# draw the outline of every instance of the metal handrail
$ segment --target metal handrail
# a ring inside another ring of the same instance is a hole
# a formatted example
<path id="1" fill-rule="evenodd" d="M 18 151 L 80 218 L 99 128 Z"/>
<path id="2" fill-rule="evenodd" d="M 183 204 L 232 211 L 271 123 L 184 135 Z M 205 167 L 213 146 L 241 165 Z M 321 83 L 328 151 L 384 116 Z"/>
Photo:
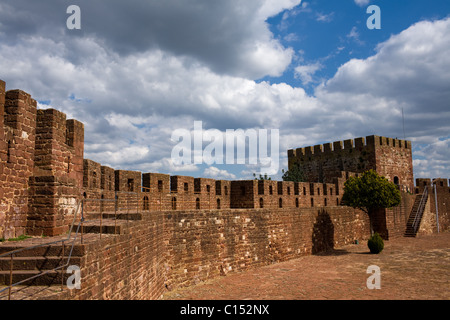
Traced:
<path id="1" fill-rule="evenodd" d="M 0 293 L 8 289 L 9 290 L 8 299 L 10 301 L 12 287 L 16 286 L 33 279 L 49 273 L 56 271 L 65 267 L 69 265 L 75 243 L 81 226 L 84 221 L 83 206 L 83 199 L 78 201 L 77 206 L 72 223 L 70 227 L 67 239 L 63 239 L 55 241 L 45 243 L 29 247 L 22 248 L 13 250 L 6 253 L 0 255 L 0 257 L 11 256 L 10 282 L 9 286 L 0 290 Z M 76 219 L 76 218 L 81 205 L 81 217 L 79 222 L 77 228 L 75 235 L 72 241 L 72 245 L 68 256 L 66 264 L 56 267 L 50 270 L 45 270 L 45 271 L 17 282 L 12 284 L 12 271 L 13 260 L 14 254 L 24 251 L 34 249 L 59 243 L 61 242 L 63 244 L 62 249 L 62 260 L 64 257 L 64 241 L 70 241 L 70 239 Z"/>
<path id="2" fill-rule="evenodd" d="M 424 210 L 424 207 L 426 204 L 427 199 L 428 195 L 428 189 L 426 185 L 423 193 L 416 212 L 412 226 L 414 232 L 417 232 L 418 226 Z"/>

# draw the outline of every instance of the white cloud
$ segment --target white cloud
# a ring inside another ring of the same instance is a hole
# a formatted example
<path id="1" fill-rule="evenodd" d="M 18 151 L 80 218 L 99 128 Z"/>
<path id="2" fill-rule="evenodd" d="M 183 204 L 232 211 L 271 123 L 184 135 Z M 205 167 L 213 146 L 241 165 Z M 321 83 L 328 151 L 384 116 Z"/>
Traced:
<path id="1" fill-rule="evenodd" d="M 354 1 L 357 5 L 363 7 L 361 6 L 365 6 L 369 4 L 370 2 L 370 0 L 354 0 Z"/>
<path id="2" fill-rule="evenodd" d="M 360 40 L 360 35 L 356 26 L 354 26 L 349 33 L 348 35 L 347 33 L 347 38 L 348 38 L 354 41 L 359 44 L 364 44 L 364 42 Z"/>
<path id="3" fill-rule="evenodd" d="M 313 77 L 316 72 L 323 68 L 322 64 L 320 64 L 319 62 L 307 65 L 302 65 L 298 66 L 295 68 L 294 73 L 295 77 L 301 79 L 303 85 L 306 85 L 313 81 Z"/>
<path id="4" fill-rule="evenodd" d="M 420 22 L 378 46 L 376 54 L 366 59 L 354 59 L 342 65 L 334 76 L 316 89 L 314 96 L 309 96 L 304 89 L 281 83 L 256 82 L 253 78 L 264 74 L 280 74 L 291 62 L 292 50 L 281 46 L 274 38 L 262 19 L 301 1 L 272 2 L 256 13 L 251 11 L 256 2 L 240 2 L 243 7 L 238 21 L 252 24 L 238 44 L 229 43 L 233 48 L 231 60 L 221 65 L 219 58 L 204 57 L 200 51 L 211 47 L 211 42 L 192 51 L 170 44 L 160 47 L 148 47 L 131 50 L 125 56 L 111 44 L 115 35 L 71 37 L 68 42 L 59 37 L 26 34 L 13 41 L 0 41 L 0 77 L 7 82 L 8 89 L 19 88 L 31 93 L 36 100 L 50 101 L 50 105 L 85 123 L 86 157 L 112 167 L 149 172 L 195 172 L 200 170 L 194 165 L 179 167 L 173 165 L 169 156 L 174 143 L 170 141 L 172 131 L 178 128 L 192 129 L 194 120 L 203 120 L 204 129 L 215 128 L 220 130 L 257 128 L 280 129 L 282 158 L 280 168 L 286 168 L 285 149 L 373 134 L 402 137 L 401 108 L 405 111 L 407 137 L 417 144 L 435 142 L 438 137 L 447 137 L 450 130 L 448 104 L 450 100 L 450 57 L 447 53 L 450 47 L 450 20 Z M 434 158 L 444 161 L 442 148 L 435 148 L 423 153 L 417 164 L 421 171 L 430 170 L 430 174 L 439 172 L 441 164 L 429 162 Z M 314 74 L 321 68 L 320 63 L 299 65 L 295 69 L 295 75 L 306 84 L 314 83 Z M 240 176 L 233 172 L 211 167 L 204 174 L 226 177 Z M 231 22 L 222 13 L 223 27 L 230 26 Z M 229 36 L 218 32 L 206 38 L 212 42 L 218 35 Z M 308 8 L 304 3 L 292 11 Z M 239 24 L 229 32 L 239 30 Z M 251 16 L 246 22 L 244 13 Z M 221 68 L 232 71 L 222 73 Z M 9 35 L 6 31 L 0 40 Z M 447 168 L 443 174 L 450 175 Z M 171 34 L 167 29 L 162 34 Z M 235 34 L 226 39 L 231 41 Z"/>
<path id="5" fill-rule="evenodd" d="M 334 12 L 333 12 L 329 14 L 317 13 L 316 16 L 316 20 L 322 22 L 331 22 L 333 20 Z"/>
<path id="6" fill-rule="evenodd" d="M 236 175 L 228 172 L 227 170 L 221 170 L 213 166 L 206 168 L 203 173 L 203 176 L 215 179 L 228 180 L 232 180 L 236 179 Z"/>

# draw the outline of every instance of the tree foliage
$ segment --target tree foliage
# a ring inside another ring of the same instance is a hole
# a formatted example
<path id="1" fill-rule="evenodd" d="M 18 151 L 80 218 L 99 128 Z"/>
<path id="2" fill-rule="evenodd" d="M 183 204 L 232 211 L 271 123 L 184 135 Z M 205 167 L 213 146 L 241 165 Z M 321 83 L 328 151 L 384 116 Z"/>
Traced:
<path id="1" fill-rule="evenodd" d="M 283 181 L 303 182 L 305 181 L 305 177 L 303 172 L 299 165 L 297 164 L 296 164 L 292 166 L 290 170 L 284 171 L 286 170 L 282 169 L 283 176 L 282 177 Z"/>
<path id="2" fill-rule="evenodd" d="M 400 204 L 401 198 L 399 188 L 393 183 L 388 181 L 386 178 L 379 175 L 374 170 L 370 170 L 363 173 L 361 177 L 351 177 L 344 183 L 344 193 L 342 199 L 342 203 L 348 206 L 362 210 L 370 215 L 370 212 L 377 209 L 394 207 Z"/>
<path id="3" fill-rule="evenodd" d="M 257 177 L 255 173 L 253 173 L 253 175 L 255 178 L 255 180 L 272 180 L 271 177 L 270 177 L 266 174 L 264 174 L 264 176 L 260 174 L 259 173 L 259 178 Z"/>

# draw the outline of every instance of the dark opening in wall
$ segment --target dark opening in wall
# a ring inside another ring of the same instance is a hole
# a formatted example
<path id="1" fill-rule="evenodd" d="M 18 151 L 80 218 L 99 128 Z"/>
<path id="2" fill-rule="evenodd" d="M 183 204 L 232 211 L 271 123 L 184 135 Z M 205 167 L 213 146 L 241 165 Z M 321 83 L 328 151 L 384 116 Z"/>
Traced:
<path id="1" fill-rule="evenodd" d="M 8 140 L 7 145 L 7 163 L 11 163 L 11 151 L 12 145 L 10 140 Z"/>
<path id="2" fill-rule="evenodd" d="M 263 208 L 264 207 L 263 198 L 260 198 L 259 201 L 260 208 Z"/>
<path id="3" fill-rule="evenodd" d="M 158 180 L 158 192 L 162 192 L 163 190 L 163 181 L 162 180 Z"/>
<path id="4" fill-rule="evenodd" d="M 227 186 L 224 186 L 224 191 L 225 195 L 228 195 L 228 190 Z"/>
<path id="5" fill-rule="evenodd" d="M 296 198 L 295 203 L 295 204 L 298 209 L 299 205 L 299 200 L 300 199 Z"/>
<path id="6" fill-rule="evenodd" d="M 273 193 L 273 187 L 271 186 L 269 186 L 269 194 L 272 195 Z"/>
<path id="7" fill-rule="evenodd" d="M 200 199 L 198 198 L 196 198 L 196 209 L 200 209 Z"/>
<path id="8" fill-rule="evenodd" d="M 144 196 L 143 201 L 143 210 L 149 210 L 149 200 L 148 196 Z"/>
<path id="9" fill-rule="evenodd" d="M 184 185 L 184 191 L 187 192 L 188 192 L 189 187 L 188 183 L 185 182 Z"/>
<path id="10" fill-rule="evenodd" d="M 97 187 L 97 173 L 94 171 L 92 174 L 93 181 L 92 183 L 92 187 L 95 188 Z"/>
<path id="11" fill-rule="evenodd" d="M 394 178 L 394 184 L 399 185 L 399 179 L 396 175 Z"/>
<path id="12" fill-rule="evenodd" d="M 282 203 L 282 198 L 279 198 L 279 208 L 282 208 L 283 204 Z"/>
<path id="13" fill-rule="evenodd" d="M 258 182 L 258 195 L 263 195 L 264 193 L 264 181 L 260 180 Z"/>
<path id="14" fill-rule="evenodd" d="M 177 208 L 177 201 L 176 197 L 173 197 L 171 203 L 172 201 L 172 210 L 176 210 Z"/>
<path id="15" fill-rule="evenodd" d="M 241 194 L 244 195 L 246 194 L 246 190 L 245 186 L 241 186 Z"/>
<path id="16" fill-rule="evenodd" d="M 215 191 L 216 195 L 221 195 L 221 185 L 220 181 L 216 181 L 215 184 Z"/>
<path id="17" fill-rule="evenodd" d="M 128 179 L 128 184 L 127 182 L 128 190 L 129 192 L 133 192 L 134 190 L 134 179 Z"/>
<path id="18" fill-rule="evenodd" d="M 221 208 L 220 203 L 220 199 L 217 199 L 217 209 L 220 209 Z"/>
<path id="19" fill-rule="evenodd" d="M 315 199 L 311 198 L 311 207 L 314 207 L 314 200 Z"/>

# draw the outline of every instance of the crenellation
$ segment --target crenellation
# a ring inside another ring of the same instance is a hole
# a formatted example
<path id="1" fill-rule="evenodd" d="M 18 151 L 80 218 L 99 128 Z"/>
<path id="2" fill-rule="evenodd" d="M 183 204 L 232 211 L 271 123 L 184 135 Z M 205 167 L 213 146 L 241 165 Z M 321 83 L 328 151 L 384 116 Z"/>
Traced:
<path id="1" fill-rule="evenodd" d="M 333 147 L 332 143 L 325 143 L 327 144 L 323 144 L 323 152 L 328 153 L 334 152 L 333 151 Z"/>
<path id="2" fill-rule="evenodd" d="M 348 139 L 343 141 L 345 151 L 346 150 L 350 150 L 354 148 L 354 143 L 353 139 Z"/>
<path id="3" fill-rule="evenodd" d="M 360 150 L 365 147 L 365 139 L 362 137 L 358 138 L 357 138 L 353 141 L 355 141 L 355 148 Z"/>
<path id="4" fill-rule="evenodd" d="M 417 179 L 414 188 L 410 141 L 376 136 L 371 136 L 288 150 L 289 167 L 296 163 L 300 164 L 308 178 L 306 182 L 263 180 L 220 180 L 115 169 L 84 158 L 84 125 L 73 119 L 66 120 L 66 115 L 54 109 L 37 110 L 35 102 L 28 93 L 20 90 L 5 91 L 5 83 L 0 80 L 0 238 L 10 238 L 24 234 L 53 236 L 64 235 L 73 221 L 76 205 L 83 203 L 83 211 L 87 218 L 102 217 L 104 213 L 128 212 L 132 210 L 143 215 L 141 221 L 127 221 L 126 233 L 108 237 L 98 242 L 83 244 L 86 255 L 80 260 L 83 270 L 90 270 L 84 277 L 82 289 L 69 292 L 69 297 L 94 298 L 159 298 L 164 290 L 194 283 L 220 275 L 295 258 L 367 239 L 369 232 L 369 218 L 361 211 L 341 204 L 345 181 L 371 168 L 395 182 L 401 190 L 402 204 L 396 208 L 377 211 L 375 227 L 388 239 L 404 235 L 407 220 L 415 202 L 428 186 L 427 230 L 448 230 L 450 223 L 449 211 L 450 191 L 448 179 Z M 415 194 L 406 193 L 403 186 L 413 189 Z"/>
<path id="5" fill-rule="evenodd" d="M 337 142 L 333 142 L 333 151 L 340 152 L 343 148 L 343 141 L 335 141 Z"/>
<path id="6" fill-rule="evenodd" d="M 288 150 L 289 166 L 298 163 L 304 170 L 308 182 L 297 182 L 262 180 L 229 181 L 154 173 L 142 173 L 137 171 L 117 170 L 88 159 L 84 159 L 84 125 L 77 120 L 67 119 L 65 114 L 55 109 L 37 110 L 36 103 L 27 92 L 19 90 L 5 91 L 5 83 L 0 81 L 0 131 L 0 156 L 2 161 L 0 165 L 0 180 L 2 184 L 0 191 L 0 237 L 17 236 L 25 232 L 37 235 L 51 235 L 64 234 L 71 222 L 73 213 L 67 204 L 75 204 L 82 199 L 86 199 L 86 210 L 92 213 L 127 210 L 132 206 L 133 210 L 144 211 L 198 211 L 206 217 L 214 210 L 251 209 L 281 213 L 286 209 L 303 210 L 310 208 L 339 207 L 346 180 L 369 169 L 374 169 L 401 187 L 410 187 L 412 179 L 411 141 L 375 136 L 363 137 Z M 449 193 L 448 180 L 435 179 L 438 195 L 438 208 L 445 211 Z M 431 180 L 421 179 L 414 190 L 417 194 L 422 191 L 424 182 L 431 184 Z M 407 212 L 399 210 L 385 219 L 398 219 L 398 215 L 405 216 Z M 449 218 L 442 214 L 442 225 L 447 228 Z M 388 224 L 388 228 L 402 229 L 397 225 Z M 96 200 L 110 200 L 104 203 Z"/>

